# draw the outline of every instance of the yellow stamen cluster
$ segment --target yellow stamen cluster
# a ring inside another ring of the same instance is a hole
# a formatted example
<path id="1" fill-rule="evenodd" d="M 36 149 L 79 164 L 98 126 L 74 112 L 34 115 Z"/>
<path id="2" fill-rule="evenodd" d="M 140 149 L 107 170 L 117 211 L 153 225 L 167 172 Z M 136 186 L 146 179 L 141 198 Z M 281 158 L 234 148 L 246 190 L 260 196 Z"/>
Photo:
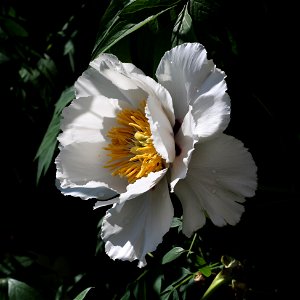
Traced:
<path id="1" fill-rule="evenodd" d="M 113 176 L 118 175 L 122 177 L 126 177 L 129 183 L 133 183 L 138 179 L 147 175 L 151 172 L 161 171 L 164 167 L 164 160 L 157 152 L 152 142 L 150 126 L 144 112 L 145 108 L 145 101 L 143 101 L 140 109 L 123 109 L 117 116 L 117 122 L 122 126 L 112 128 L 107 135 L 111 140 L 111 143 L 106 147 L 104 149 L 110 152 L 107 154 L 110 158 L 105 167 L 111 170 Z"/>

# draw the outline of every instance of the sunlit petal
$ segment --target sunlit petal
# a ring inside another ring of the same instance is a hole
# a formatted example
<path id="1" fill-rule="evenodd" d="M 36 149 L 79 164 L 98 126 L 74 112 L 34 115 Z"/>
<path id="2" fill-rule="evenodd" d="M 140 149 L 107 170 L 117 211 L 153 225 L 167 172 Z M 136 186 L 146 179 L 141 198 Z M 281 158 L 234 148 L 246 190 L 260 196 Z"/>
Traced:
<path id="1" fill-rule="evenodd" d="M 196 124 L 194 133 L 201 137 L 206 137 L 222 131 L 227 127 L 229 121 L 230 107 L 230 100 L 226 92 L 225 74 L 215 66 L 212 60 L 208 60 L 205 49 L 200 43 L 187 43 L 176 47 L 166 53 L 161 60 L 156 73 L 159 82 L 169 91 L 172 96 L 176 119 L 181 123 L 189 109 L 190 104 L 193 108 L 192 113 Z"/>
<path id="2" fill-rule="evenodd" d="M 105 246 L 106 253 L 113 259 L 127 260 L 132 261 L 138 259 L 140 268 L 146 265 L 146 261 L 145 257 L 148 252 L 154 251 L 161 242 L 163 237 L 169 229 L 173 218 L 173 207 L 169 195 L 167 183 L 164 179 L 157 184 L 154 189 L 140 195 L 134 199 L 127 201 L 122 204 L 115 204 L 111 209 L 107 211 L 106 215 L 103 220 L 101 236 L 106 243 Z"/>
<path id="3" fill-rule="evenodd" d="M 100 194 L 102 199 L 111 197 L 112 194 L 124 192 L 126 188 L 127 182 L 123 179 L 119 177 L 113 177 L 108 169 L 104 167 L 106 159 L 106 154 L 103 148 L 106 143 L 90 143 L 85 142 L 81 143 L 73 143 L 61 148 L 60 152 L 55 161 L 57 170 L 56 176 L 59 181 L 59 186 L 62 192 L 66 191 L 70 195 L 70 189 L 75 188 L 77 189 L 81 187 L 86 189 L 87 193 L 83 198 L 98 198 Z M 107 195 L 103 193 L 105 187 L 115 192 L 108 191 Z M 100 191 L 98 191 L 96 187 L 100 187 Z"/>
<path id="4" fill-rule="evenodd" d="M 186 178 L 178 182 L 175 188 L 175 192 L 178 196 L 183 206 L 184 221 L 183 222 L 183 232 L 190 237 L 191 233 L 204 225 L 203 214 L 207 215 L 215 225 L 222 226 L 227 224 L 234 225 L 239 221 L 245 208 L 240 203 L 244 202 L 246 197 L 253 197 L 257 186 L 257 168 L 251 155 L 240 141 L 232 137 L 223 134 L 216 138 L 196 145 L 189 166 L 188 172 Z M 195 211 L 198 211 L 199 220 Z"/>

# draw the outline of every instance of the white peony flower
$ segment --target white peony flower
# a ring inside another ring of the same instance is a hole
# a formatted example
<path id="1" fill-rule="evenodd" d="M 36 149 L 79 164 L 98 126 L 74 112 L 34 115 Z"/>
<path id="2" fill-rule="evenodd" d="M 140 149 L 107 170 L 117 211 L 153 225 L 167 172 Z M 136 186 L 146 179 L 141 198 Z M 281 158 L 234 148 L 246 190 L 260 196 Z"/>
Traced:
<path id="1" fill-rule="evenodd" d="M 62 133 L 58 136 L 60 152 L 55 161 L 57 168 L 57 184 L 63 194 L 81 197 L 82 199 L 97 198 L 95 208 L 105 205 L 113 204 L 104 217 L 101 236 L 105 243 L 106 252 L 111 258 L 132 261 L 138 259 L 140 268 L 146 265 L 145 255 L 155 250 L 165 234 L 169 231 L 174 212 L 170 194 L 174 192 L 181 201 L 183 210 L 183 233 L 189 237 L 197 230 L 203 226 L 207 216 L 216 226 L 233 225 L 239 221 L 244 209 L 242 204 L 246 197 L 253 197 L 257 186 L 256 167 L 251 155 L 240 141 L 223 133 L 229 123 L 230 115 L 230 99 L 226 91 L 225 74 L 207 59 L 206 51 L 202 45 L 197 43 L 187 43 L 176 47 L 165 53 L 161 60 L 156 73 L 158 83 L 131 64 L 122 63 L 113 55 L 103 54 L 89 64 L 90 66 L 75 83 L 76 99 L 63 111 L 61 126 Z"/>

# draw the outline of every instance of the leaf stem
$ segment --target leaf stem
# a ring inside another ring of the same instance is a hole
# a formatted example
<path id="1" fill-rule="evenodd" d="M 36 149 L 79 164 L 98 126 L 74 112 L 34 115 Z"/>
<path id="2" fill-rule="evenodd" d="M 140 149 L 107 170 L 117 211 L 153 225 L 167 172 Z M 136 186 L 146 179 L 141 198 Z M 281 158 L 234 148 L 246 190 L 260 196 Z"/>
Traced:
<path id="1" fill-rule="evenodd" d="M 197 234 L 196 232 L 193 237 L 193 239 L 190 246 L 188 250 L 187 257 L 193 252 L 191 250 L 194 244 Z"/>

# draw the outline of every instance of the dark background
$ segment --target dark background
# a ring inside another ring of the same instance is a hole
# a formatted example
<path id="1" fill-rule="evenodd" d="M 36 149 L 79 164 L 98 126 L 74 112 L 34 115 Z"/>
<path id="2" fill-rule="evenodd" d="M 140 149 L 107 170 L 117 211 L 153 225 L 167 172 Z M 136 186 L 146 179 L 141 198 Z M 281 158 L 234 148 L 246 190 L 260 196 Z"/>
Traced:
<path id="1" fill-rule="evenodd" d="M 87 274 L 78 286 L 73 288 L 67 297 L 73 297 L 83 289 L 90 286 L 97 287 L 91 294 L 91 299 L 113 299 L 114 292 L 122 294 L 126 285 L 139 274 L 135 263 L 114 262 L 103 254 L 95 257 L 95 248 L 97 244 L 97 225 L 105 210 L 93 211 L 91 202 L 61 195 L 55 186 L 55 167 L 52 163 L 49 170 L 36 186 L 36 174 L 37 164 L 34 157 L 51 119 L 55 103 L 63 90 L 72 84 L 88 65 L 99 27 L 99 21 L 110 1 L 78 1 L 68 4 L 57 1 L 3 1 L 2 14 L 10 7 L 14 8 L 22 26 L 27 30 L 28 36 L 22 38 L 11 35 L 6 39 L 2 38 L 0 47 L 11 53 L 10 59 L 0 65 L 2 116 L 2 169 L 2 184 L 0 210 L 0 260 L 6 263 L 14 260 L 15 256 L 34 256 L 35 264 L 29 268 L 15 267 L 10 276 L 42 290 L 50 297 L 61 283 L 72 286 L 75 274 Z M 296 47 L 299 35 L 296 29 L 296 11 L 289 2 L 277 4 L 272 1 L 232 1 L 209 1 L 210 7 L 194 25 L 197 40 L 206 47 L 210 58 L 227 74 L 228 91 L 232 102 L 231 123 L 225 132 L 242 140 L 253 156 L 258 167 L 258 189 L 255 197 L 245 202 L 246 210 L 240 223 L 234 227 L 217 228 L 208 223 L 199 233 L 206 246 L 211 249 L 215 256 L 229 254 L 243 262 L 245 269 L 244 277 L 250 289 L 245 299 L 289 299 L 288 295 L 298 294 L 294 272 L 298 272 L 298 252 L 296 248 L 299 238 L 297 219 L 298 215 L 299 187 L 299 77 L 296 66 L 300 57 Z M 19 69 L 23 65 L 34 67 L 39 56 L 46 52 L 55 62 L 57 71 L 50 85 L 46 79 L 40 78 L 37 84 L 20 80 Z M 144 40 L 146 35 L 136 33 L 130 37 L 129 42 L 133 62 L 152 76 L 153 61 L 144 61 L 141 54 L 136 52 Z M 76 28 L 74 40 L 74 70 L 62 50 L 68 37 L 57 34 L 72 15 L 74 18 L 66 35 L 71 35 Z M 166 238 L 166 244 L 158 248 L 158 256 L 176 241 L 176 235 L 171 233 Z M 7 276 L 0 269 L 0 278 Z M 149 37 L 150 42 L 155 39 L 154 35 Z M 40 55 L 35 56 L 31 50 L 35 51 Z M 150 34 L 145 27 L 144 34 Z"/>

